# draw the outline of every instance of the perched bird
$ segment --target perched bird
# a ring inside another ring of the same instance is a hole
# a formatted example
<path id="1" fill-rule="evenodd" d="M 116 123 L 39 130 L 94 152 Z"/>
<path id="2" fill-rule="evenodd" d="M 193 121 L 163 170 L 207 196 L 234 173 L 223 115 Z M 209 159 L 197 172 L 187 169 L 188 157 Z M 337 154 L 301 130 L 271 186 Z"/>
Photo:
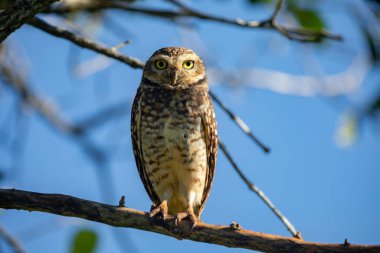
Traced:
<path id="1" fill-rule="evenodd" d="M 134 154 L 140 177 L 149 196 L 153 203 L 150 214 L 152 216 L 160 215 L 164 220 L 173 215 L 177 225 L 183 219 L 188 219 L 194 226 L 199 220 L 209 194 L 214 176 L 217 151 L 217 128 L 214 110 L 209 95 L 204 63 L 199 56 L 189 49 L 180 47 L 168 47 L 157 50 L 146 63 L 143 73 L 142 79 L 133 104 L 131 122 L 131 131 Z"/>

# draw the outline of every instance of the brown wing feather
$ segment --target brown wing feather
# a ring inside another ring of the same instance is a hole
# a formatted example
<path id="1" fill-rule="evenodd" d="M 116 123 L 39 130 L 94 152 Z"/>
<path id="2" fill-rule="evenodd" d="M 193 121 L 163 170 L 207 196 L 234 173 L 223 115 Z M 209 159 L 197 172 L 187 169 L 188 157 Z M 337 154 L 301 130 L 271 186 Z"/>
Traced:
<path id="1" fill-rule="evenodd" d="M 205 186 L 202 198 L 201 205 L 199 208 L 198 217 L 202 212 L 206 201 L 210 193 L 211 187 L 214 177 L 217 153 L 218 138 L 217 135 L 217 128 L 214 110 L 209 97 L 207 97 L 207 101 L 209 104 L 209 108 L 205 114 L 201 115 L 204 132 L 204 140 L 206 144 L 207 156 L 207 163 L 206 179 Z"/>
<path id="2" fill-rule="evenodd" d="M 142 150 L 141 139 L 140 122 L 141 114 L 141 110 L 140 106 L 143 92 L 141 86 L 137 91 L 132 108 L 131 121 L 131 131 L 133 150 L 138 171 L 146 191 L 154 204 L 159 204 L 160 200 L 155 192 L 149 179 L 146 170 L 144 166 L 144 159 Z"/>

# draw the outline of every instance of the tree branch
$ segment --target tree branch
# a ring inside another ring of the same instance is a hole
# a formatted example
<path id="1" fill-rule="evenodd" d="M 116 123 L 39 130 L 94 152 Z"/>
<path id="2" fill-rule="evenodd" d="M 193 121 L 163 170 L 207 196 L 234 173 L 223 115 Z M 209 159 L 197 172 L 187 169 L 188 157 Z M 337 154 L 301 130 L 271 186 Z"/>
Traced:
<path id="1" fill-rule="evenodd" d="M 210 92 L 209 91 L 210 96 L 221 108 L 240 129 L 255 143 L 266 153 L 270 153 L 270 148 L 268 147 L 262 142 L 254 135 L 249 127 L 239 116 L 234 113 L 228 108 L 226 106 L 214 93 Z"/>
<path id="2" fill-rule="evenodd" d="M 125 63 L 134 68 L 143 68 L 144 64 L 140 60 L 130 57 L 124 55 L 118 52 L 116 49 L 108 48 L 98 43 L 96 43 L 89 39 L 84 37 L 78 36 L 66 30 L 53 26 L 38 18 L 32 18 L 28 23 L 54 36 L 66 39 L 83 48 L 87 48 L 94 51 L 112 58 L 116 59 Z"/>
<path id="3" fill-rule="evenodd" d="M 15 1 L 16 3 L 12 5 L 8 8 L 0 13 L 0 44 L 4 40 L 13 32 L 21 26 L 37 13 L 42 11 L 48 7 L 52 3 L 58 0 L 30 0 L 28 1 Z"/>
<path id="4" fill-rule="evenodd" d="M 234 19 L 230 18 L 222 17 L 206 13 L 189 7 L 181 2 L 174 0 L 168 0 L 179 9 L 177 10 L 168 10 L 142 7 L 132 6 L 131 4 L 124 1 L 94 1 L 84 4 L 61 5 L 49 9 L 45 12 L 52 13 L 61 14 L 78 11 L 102 11 L 108 9 L 116 9 L 131 12 L 169 19 L 175 19 L 183 17 L 187 17 L 216 22 L 232 25 L 245 28 L 258 28 L 275 30 L 290 39 L 305 42 L 317 42 L 324 38 L 335 40 L 342 40 L 342 36 L 323 30 L 319 31 L 293 27 L 286 27 L 275 22 L 275 19 L 282 6 L 282 0 L 280 0 L 276 6 L 274 11 L 270 18 L 262 21 L 250 20 L 249 21 L 238 18 Z"/>
<path id="5" fill-rule="evenodd" d="M 271 210 L 280 220 L 286 227 L 291 234 L 295 237 L 301 239 L 301 237 L 300 232 L 298 232 L 292 223 L 276 208 L 272 202 L 259 187 L 249 180 L 248 178 L 242 171 L 238 166 L 237 164 L 228 151 L 226 147 L 219 137 L 218 143 L 220 148 L 235 171 L 252 192 L 253 191 Z"/>
<path id="6" fill-rule="evenodd" d="M 125 207 L 114 206 L 86 200 L 66 195 L 56 194 L 45 194 L 9 189 L 0 189 L 0 208 L 9 209 L 18 209 L 30 211 L 37 211 L 55 214 L 65 216 L 76 217 L 88 220 L 102 223 L 117 227 L 126 227 L 153 232 L 173 237 L 178 238 L 178 235 L 174 233 L 175 227 L 170 223 L 160 224 L 160 219 L 150 219 L 148 213 Z M 242 248 L 267 252 L 291 252 L 295 253 L 314 252 L 318 253 L 333 252 L 380 252 L 380 245 L 356 245 L 346 242 L 342 244 L 327 244 L 307 242 L 298 239 L 255 232 L 241 228 L 235 224 L 230 226 L 225 226 L 202 223 L 197 225 L 191 233 L 181 237 L 194 241 L 203 242 L 237 248 Z"/>

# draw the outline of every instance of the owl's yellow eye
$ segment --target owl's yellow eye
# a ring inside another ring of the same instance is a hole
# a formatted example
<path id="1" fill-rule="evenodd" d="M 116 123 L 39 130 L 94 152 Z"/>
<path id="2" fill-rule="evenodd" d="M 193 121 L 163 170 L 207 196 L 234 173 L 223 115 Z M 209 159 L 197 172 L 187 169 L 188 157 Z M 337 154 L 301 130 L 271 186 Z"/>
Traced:
<path id="1" fill-rule="evenodd" d="M 167 66 L 167 62 L 164 60 L 158 60 L 156 61 L 155 62 L 155 67 L 159 70 L 167 69 L 166 68 Z"/>
<path id="2" fill-rule="evenodd" d="M 192 69 L 194 66 L 194 61 L 190 60 L 186 60 L 188 61 L 184 61 L 183 66 L 185 69 Z"/>

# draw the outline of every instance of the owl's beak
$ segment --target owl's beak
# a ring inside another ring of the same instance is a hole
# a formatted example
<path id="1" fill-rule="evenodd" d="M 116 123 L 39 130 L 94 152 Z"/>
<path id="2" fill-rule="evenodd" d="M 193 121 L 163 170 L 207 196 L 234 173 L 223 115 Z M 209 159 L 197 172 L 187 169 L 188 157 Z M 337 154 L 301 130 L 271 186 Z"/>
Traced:
<path id="1" fill-rule="evenodd" d="M 178 69 L 174 67 L 175 68 L 172 68 L 169 74 L 169 76 L 172 81 L 172 85 L 175 86 L 177 83 L 179 73 Z"/>

